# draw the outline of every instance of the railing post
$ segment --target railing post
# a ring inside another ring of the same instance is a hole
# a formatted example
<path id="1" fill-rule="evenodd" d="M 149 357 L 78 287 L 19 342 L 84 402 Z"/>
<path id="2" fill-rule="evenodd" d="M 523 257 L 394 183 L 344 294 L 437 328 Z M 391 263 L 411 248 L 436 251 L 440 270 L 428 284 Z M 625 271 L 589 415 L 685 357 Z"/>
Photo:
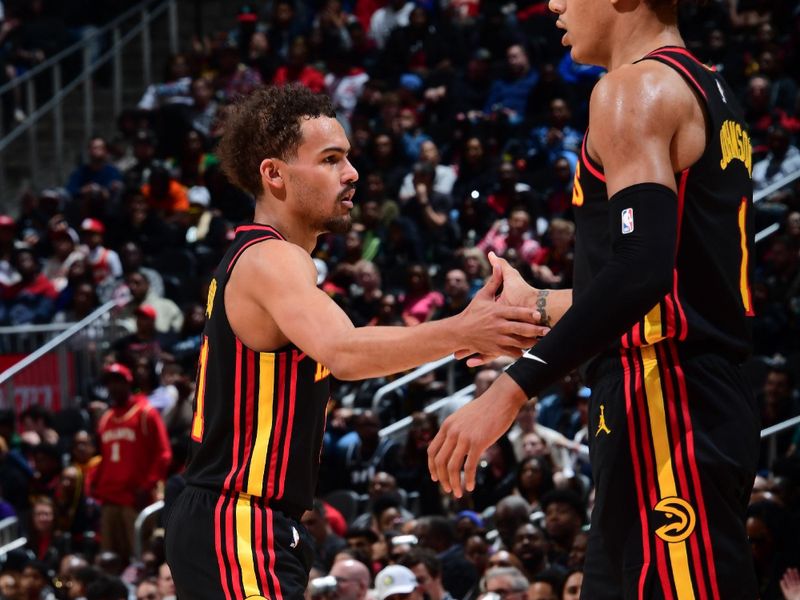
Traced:
<path id="1" fill-rule="evenodd" d="M 39 156 L 37 138 L 37 128 L 36 123 L 31 117 L 36 110 L 36 98 L 34 78 L 30 78 L 26 83 L 27 108 L 28 119 L 32 119 L 28 127 L 29 155 L 30 176 L 33 183 L 32 187 L 37 187 L 39 171 Z"/>
<path id="2" fill-rule="evenodd" d="M 143 66 L 142 70 L 143 74 L 143 85 L 145 88 L 152 83 L 151 64 L 151 40 L 150 33 L 149 12 L 146 8 L 141 11 L 142 29 L 142 58 Z"/>
<path id="3" fill-rule="evenodd" d="M 53 109 L 53 120 L 54 126 L 53 130 L 55 159 L 55 173 L 58 181 L 64 181 L 63 158 L 63 144 L 64 140 L 63 119 L 63 106 L 62 102 L 57 102 Z M 62 89 L 62 81 L 61 64 L 57 63 L 53 66 L 52 77 L 52 81 L 54 93 Z"/>
<path id="4" fill-rule="evenodd" d="M 178 42 L 178 9 L 176 0 L 170 0 L 168 7 L 169 35 L 170 51 L 173 55 L 177 54 L 179 49 Z"/>
<path id="5" fill-rule="evenodd" d="M 70 375 L 68 365 L 66 344 L 61 344 L 57 350 L 57 357 L 59 376 L 59 384 L 61 403 L 61 408 L 72 408 L 74 398 L 69 397 L 69 388 L 68 383 Z"/>
<path id="6" fill-rule="evenodd" d="M 769 440 L 768 455 L 768 468 L 771 469 L 777 456 L 777 435 L 772 435 Z"/>
<path id="7" fill-rule="evenodd" d="M 112 41 L 114 50 L 113 59 L 113 109 L 115 115 L 119 115 L 122 110 L 122 66 L 120 42 L 121 37 L 119 27 L 113 28 L 113 37 Z"/>
<path id="8" fill-rule="evenodd" d="M 93 100 L 92 77 L 89 71 L 91 67 L 91 48 L 87 46 L 83 50 L 83 74 L 84 116 L 84 146 L 88 143 L 93 132 Z"/>

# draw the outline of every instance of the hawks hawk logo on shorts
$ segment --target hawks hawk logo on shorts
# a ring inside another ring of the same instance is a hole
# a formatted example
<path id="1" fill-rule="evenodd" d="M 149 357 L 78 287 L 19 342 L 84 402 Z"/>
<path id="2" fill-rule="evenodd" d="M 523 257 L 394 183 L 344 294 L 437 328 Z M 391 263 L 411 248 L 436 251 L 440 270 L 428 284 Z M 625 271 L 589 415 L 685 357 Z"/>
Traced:
<path id="1" fill-rule="evenodd" d="M 692 506 L 684 499 L 677 497 L 669 497 L 661 499 L 655 506 L 654 510 L 663 514 L 668 522 L 654 531 L 658 537 L 668 543 L 677 543 L 682 541 L 689 537 L 694 530 L 696 522 L 695 512 Z"/>
<path id="2" fill-rule="evenodd" d="M 621 216 L 621 228 L 622 234 L 628 234 L 634 232 L 634 217 L 632 208 L 627 208 L 622 211 Z"/>

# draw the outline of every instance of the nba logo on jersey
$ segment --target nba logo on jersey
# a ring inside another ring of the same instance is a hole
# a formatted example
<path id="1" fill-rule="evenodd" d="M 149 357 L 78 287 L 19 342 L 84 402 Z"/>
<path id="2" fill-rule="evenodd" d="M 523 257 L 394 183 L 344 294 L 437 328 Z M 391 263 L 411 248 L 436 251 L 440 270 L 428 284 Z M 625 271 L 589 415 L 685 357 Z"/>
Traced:
<path id="1" fill-rule="evenodd" d="M 631 233 L 634 231 L 634 227 L 633 208 L 627 208 L 622 211 L 621 216 L 621 230 L 623 235 Z"/>

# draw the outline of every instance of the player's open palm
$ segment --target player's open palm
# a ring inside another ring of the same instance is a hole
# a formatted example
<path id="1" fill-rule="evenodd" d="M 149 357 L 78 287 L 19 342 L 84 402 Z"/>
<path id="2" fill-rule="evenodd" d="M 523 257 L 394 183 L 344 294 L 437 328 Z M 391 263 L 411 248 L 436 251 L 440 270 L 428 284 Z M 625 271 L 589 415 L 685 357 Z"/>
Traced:
<path id="1" fill-rule="evenodd" d="M 546 334 L 547 329 L 537 324 L 538 314 L 528 308 L 509 306 L 495 301 L 495 295 L 502 281 L 502 271 L 497 265 L 493 270 L 491 277 L 459 316 L 460 335 L 464 338 L 465 347 L 456 354 L 460 357 L 474 353 L 491 356 L 505 355 L 519 358 L 522 351 L 532 346 L 538 337 Z"/>

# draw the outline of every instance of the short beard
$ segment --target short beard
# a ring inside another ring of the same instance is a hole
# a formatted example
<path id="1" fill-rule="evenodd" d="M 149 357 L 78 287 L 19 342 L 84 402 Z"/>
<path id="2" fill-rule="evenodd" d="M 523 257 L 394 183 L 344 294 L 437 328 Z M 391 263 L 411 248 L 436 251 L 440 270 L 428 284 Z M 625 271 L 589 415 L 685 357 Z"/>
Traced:
<path id="1" fill-rule="evenodd" d="M 344 234 L 350 231 L 352 224 L 352 217 L 348 214 L 343 216 L 332 217 L 326 220 L 323 225 L 325 231 L 337 234 Z"/>

